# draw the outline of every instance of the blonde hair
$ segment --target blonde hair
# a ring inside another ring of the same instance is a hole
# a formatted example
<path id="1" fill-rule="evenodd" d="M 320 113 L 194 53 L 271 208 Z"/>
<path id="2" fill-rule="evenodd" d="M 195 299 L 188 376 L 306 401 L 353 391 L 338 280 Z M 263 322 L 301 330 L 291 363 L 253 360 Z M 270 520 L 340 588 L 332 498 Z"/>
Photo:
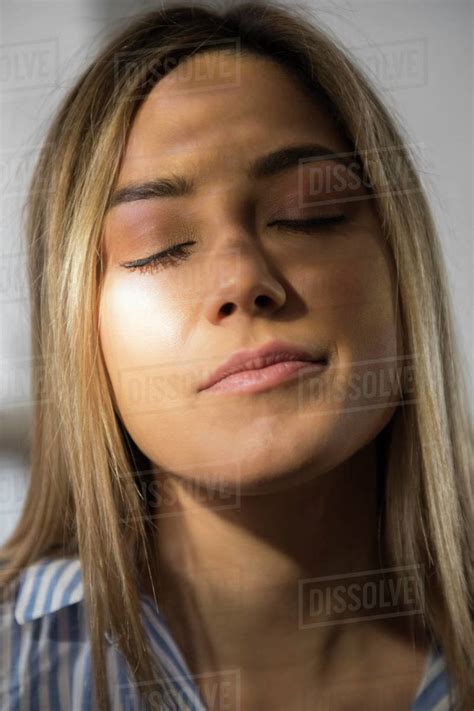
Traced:
<path id="1" fill-rule="evenodd" d="M 22 569 L 47 554 L 79 555 L 89 620 L 98 708 L 108 709 L 103 632 L 108 628 L 116 636 L 137 683 L 157 678 L 140 614 L 137 582 L 141 571 L 160 577 L 154 567 L 147 505 L 136 483 L 136 473 L 147 468 L 145 459 L 129 441 L 116 411 L 112 390 L 98 342 L 98 306 L 103 268 L 101 249 L 102 226 L 134 115 L 157 80 L 157 68 L 172 67 L 192 53 L 219 49 L 237 39 L 242 52 L 264 55 L 284 65 L 316 98 L 326 102 L 340 128 L 361 159 L 374 193 L 383 231 L 392 251 L 396 268 L 405 353 L 417 355 L 411 405 L 397 407 L 384 442 L 385 460 L 384 541 L 387 565 L 418 564 L 420 604 L 427 627 L 442 646 L 450 676 L 456 681 L 462 711 L 472 711 L 473 700 L 469 657 L 473 648 L 473 560 L 468 538 L 472 527 L 471 485 L 473 436 L 464 378 L 440 244 L 427 200 L 402 133 L 349 53 L 327 32 L 309 22 L 299 10 L 290 10 L 271 2 L 245 2 L 221 13 L 208 6 L 185 5 L 153 11 L 139 17 L 109 43 L 66 96 L 48 132 L 33 175 L 27 207 L 27 230 L 32 327 L 33 381 L 33 425 L 30 484 L 19 522 L 0 554 L 9 565 L 0 578 L 4 586 Z M 399 190 L 408 178 L 411 190 Z"/>

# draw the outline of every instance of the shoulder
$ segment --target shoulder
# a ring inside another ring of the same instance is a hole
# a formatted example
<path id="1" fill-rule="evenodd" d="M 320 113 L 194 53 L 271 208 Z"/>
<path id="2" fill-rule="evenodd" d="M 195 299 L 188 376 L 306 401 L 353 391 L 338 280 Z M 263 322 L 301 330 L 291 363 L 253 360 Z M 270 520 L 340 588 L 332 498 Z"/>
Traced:
<path id="1" fill-rule="evenodd" d="M 15 709 L 28 702 L 31 708 L 58 708 L 67 707 L 73 687 L 91 679 L 87 669 L 90 656 L 90 648 L 83 611 L 83 593 L 79 560 L 75 558 L 44 558 L 24 568 L 14 580 L 1 604 L 0 625 L 0 659 L 4 680 L 0 692 L 0 708 Z"/>
<path id="2" fill-rule="evenodd" d="M 23 569 L 14 581 L 0 606 L 0 711 L 16 711 L 24 706 L 33 711 L 40 711 L 44 709 L 81 708 L 94 709 L 92 650 L 85 610 L 84 594 L 79 557 L 63 558 L 48 557 L 39 560 Z M 111 635 L 105 631 L 108 689 L 113 709 L 141 708 L 127 664 Z M 161 619 L 149 600 L 144 606 L 146 628 L 153 633 L 154 652 L 168 661 L 173 644 L 162 635 Z"/>
<path id="3" fill-rule="evenodd" d="M 0 620 L 0 632 L 4 637 L 8 632 L 14 637 L 28 636 L 32 629 L 45 629 L 54 624 L 61 612 L 67 611 L 71 620 L 76 617 L 83 601 L 83 590 L 79 558 L 43 558 L 22 569 L 14 579 L 2 604 L 2 614 Z M 71 635 L 79 630 L 70 629 Z"/>
<path id="4" fill-rule="evenodd" d="M 70 558 L 43 558 L 23 569 L 16 579 L 16 590 L 12 596 L 11 607 L 15 621 L 20 625 L 39 619 L 79 602 L 83 601 L 83 590 L 80 567 L 80 560 L 76 557 Z"/>

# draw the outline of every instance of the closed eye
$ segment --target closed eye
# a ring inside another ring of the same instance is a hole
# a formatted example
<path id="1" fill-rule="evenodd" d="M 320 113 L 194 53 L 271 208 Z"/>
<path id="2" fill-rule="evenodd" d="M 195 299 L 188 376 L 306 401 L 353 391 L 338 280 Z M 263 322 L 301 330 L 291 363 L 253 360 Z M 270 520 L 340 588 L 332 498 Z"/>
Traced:
<path id="1" fill-rule="evenodd" d="M 186 248 L 196 243 L 193 241 L 189 241 L 184 243 L 173 245 L 165 250 L 145 258 L 131 262 L 121 263 L 122 266 L 132 271 L 137 270 L 141 272 L 148 272 L 155 271 L 159 266 L 163 266 L 186 260 L 190 251 Z"/>
<path id="2" fill-rule="evenodd" d="M 121 263 L 121 266 L 132 271 L 138 270 L 140 272 L 151 272 L 156 271 L 159 267 L 174 264 L 185 260 L 189 255 L 188 246 L 195 244 L 195 240 L 173 245 L 165 250 L 145 258 L 130 262 Z M 310 232 L 325 226 L 330 226 L 343 223 L 347 220 L 347 216 L 342 214 L 325 217 L 310 218 L 303 220 L 276 220 L 270 223 L 269 226 L 275 226 L 282 229 L 286 229 L 303 232 Z"/>
<path id="3" fill-rule="evenodd" d="M 275 226 L 292 230 L 301 231 L 311 231 L 324 226 L 329 226 L 343 223 L 347 220 L 347 216 L 344 213 L 326 217 L 316 217 L 303 220 L 276 220 L 269 224 L 269 226 Z"/>

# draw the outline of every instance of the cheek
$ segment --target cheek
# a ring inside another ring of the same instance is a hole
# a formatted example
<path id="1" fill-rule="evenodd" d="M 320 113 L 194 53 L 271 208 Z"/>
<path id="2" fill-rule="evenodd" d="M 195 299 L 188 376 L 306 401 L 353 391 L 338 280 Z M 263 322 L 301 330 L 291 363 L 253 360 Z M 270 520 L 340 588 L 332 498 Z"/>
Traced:
<path id="1" fill-rule="evenodd" d="M 356 352 L 378 355 L 388 352 L 393 354 L 397 347 L 396 301 L 395 283 L 392 279 L 389 264 L 383 254 L 369 252 L 355 256 L 335 258 L 322 264 L 312 271 L 308 278 L 310 293 L 308 302 L 314 310 L 317 321 L 326 321 L 336 343 L 349 345 Z"/>
<path id="2" fill-rule="evenodd" d="M 132 365 L 138 358 L 144 363 L 147 359 L 156 329 L 147 328 L 152 317 L 151 300 L 143 290 L 136 287 L 131 279 L 128 284 L 126 280 L 110 277 L 105 280 L 101 297 L 100 309 L 101 327 L 100 327 L 104 350 L 108 352 L 108 359 L 113 367 Z"/>
<path id="3" fill-rule="evenodd" d="M 362 257 L 334 261 L 314 287 L 312 304 L 316 311 L 316 320 L 331 333 L 337 349 L 334 367 L 325 385 L 325 389 L 311 394 L 324 411 L 331 412 L 339 419 L 347 436 L 352 429 L 363 437 L 369 432 L 374 435 L 393 407 L 400 400 L 399 385 L 405 366 L 400 343 L 400 326 L 397 315 L 396 281 L 390 267 L 390 262 L 383 253 L 375 252 Z"/>
<path id="4" fill-rule="evenodd" d="M 183 338 L 183 327 L 179 307 L 160 297 L 152 286 L 138 283 L 138 278 L 123 278 L 111 274 L 105 277 L 100 300 L 99 321 L 100 340 L 106 366 L 109 373 L 118 407 L 122 414 L 137 414 L 148 409 L 147 399 L 152 389 L 158 399 L 153 406 L 158 406 L 175 397 L 183 385 L 177 365 L 179 346 Z"/>

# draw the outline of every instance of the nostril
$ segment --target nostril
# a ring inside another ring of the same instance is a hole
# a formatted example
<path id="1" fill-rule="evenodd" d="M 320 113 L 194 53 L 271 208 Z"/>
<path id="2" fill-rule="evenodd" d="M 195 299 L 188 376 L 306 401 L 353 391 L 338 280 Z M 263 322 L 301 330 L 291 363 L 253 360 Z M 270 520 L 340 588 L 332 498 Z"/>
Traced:
<path id="1" fill-rule="evenodd" d="M 266 295 L 259 295 L 255 300 L 256 305 L 261 307 L 265 307 L 268 303 L 270 301 L 270 297 Z"/>
<path id="2" fill-rule="evenodd" d="M 228 315 L 232 313 L 235 307 L 235 305 L 229 302 L 228 303 L 223 305 L 221 308 L 221 313 L 224 315 Z"/>

